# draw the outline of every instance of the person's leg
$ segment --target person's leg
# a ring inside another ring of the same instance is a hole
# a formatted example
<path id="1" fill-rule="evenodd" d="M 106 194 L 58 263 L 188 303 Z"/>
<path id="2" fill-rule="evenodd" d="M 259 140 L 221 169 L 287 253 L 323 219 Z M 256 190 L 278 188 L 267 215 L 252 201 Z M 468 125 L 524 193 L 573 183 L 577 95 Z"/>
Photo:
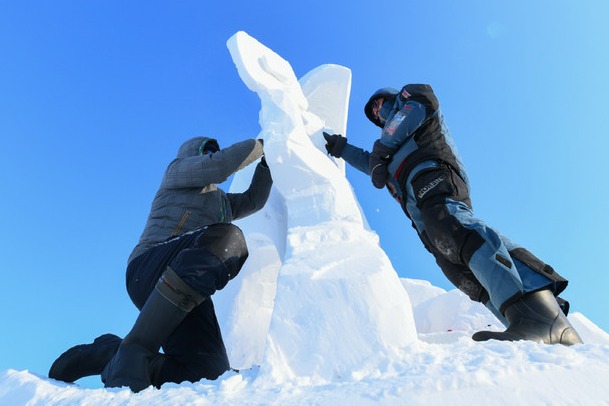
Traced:
<path id="1" fill-rule="evenodd" d="M 108 363 L 102 373 L 102 377 L 105 387 L 116 387 L 129 386 L 135 393 L 150 386 L 154 375 L 164 358 L 158 351 L 165 340 L 185 318 L 189 312 L 206 299 L 188 286 L 170 267 L 163 274 L 147 300 L 130 332 L 122 341 L 115 356 Z"/>
<path id="2" fill-rule="evenodd" d="M 449 167 L 431 161 L 418 166 L 408 178 L 403 191 L 406 196 L 406 209 L 426 247 L 434 254 L 437 262 L 453 283 L 459 282 L 460 277 L 454 276 L 451 268 L 459 267 L 465 273 L 470 271 L 481 286 L 487 291 L 493 304 L 497 308 L 511 298 L 522 294 L 522 282 L 517 271 L 508 259 L 509 255 L 499 235 L 473 216 L 468 188 L 462 178 Z M 472 299 L 476 300 L 469 291 L 465 291 Z M 462 289 L 461 284 L 455 284 L 458 288 Z"/>
<path id="3" fill-rule="evenodd" d="M 166 356 L 155 386 L 159 386 L 165 382 L 197 381 L 203 378 L 214 379 L 230 368 L 226 351 L 212 301 L 206 300 L 189 314 L 162 346 Z M 205 233 L 199 234 L 189 249 L 182 250 L 169 264 L 182 279 L 204 295 L 211 296 L 215 291 L 223 288 L 227 282 L 238 274 L 248 255 L 244 237 L 238 228 L 229 224 L 221 224 L 207 229 Z M 206 267 L 200 266 L 208 261 L 210 252 L 224 265 L 223 272 L 217 273 L 209 273 Z"/>
<path id="4" fill-rule="evenodd" d="M 480 220 L 474 217 L 472 212 L 464 203 L 449 199 L 443 203 L 424 208 L 423 216 L 427 225 L 427 234 L 432 242 L 451 262 L 463 264 L 468 267 L 484 288 L 488 291 L 492 305 L 502 313 L 508 305 L 519 299 L 524 294 L 553 286 L 553 281 L 546 276 L 535 271 L 520 261 L 513 258 L 503 236 Z"/>
<path id="5" fill-rule="evenodd" d="M 204 232 L 204 228 L 194 233 L 190 233 L 157 245 L 151 248 L 139 256 L 133 259 L 128 265 L 126 276 L 126 287 L 130 298 L 136 307 L 141 310 L 163 274 L 172 260 L 179 252 L 192 246 L 197 239 L 197 233 Z"/>
<path id="6" fill-rule="evenodd" d="M 444 254 L 453 261 L 463 261 L 489 293 L 490 301 L 486 307 L 498 309 L 500 315 L 504 315 L 508 325 L 506 331 L 501 333 L 489 332 L 477 332 L 472 338 L 478 342 L 493 339 L 514 341 L 522 339 L 536 341 L 542 341 L 547 344 L 559 344 L 569 345 L 581 343 L 581 339 L 561 310 L 554 295 L 557 283 L 549 277 L 551 268 L 543 266 L 538 272 L 531 266 L 513 256 L 501 235 L 481 221 L 473 217 L 470 210 L 460 203 L 448 199 L 443 206 L 437 205 L 425 211 L 424 218 L 428 215 L 435 216 L 429 219 L 427 230 L 431 232 L 434 243 L 451 250 L 444 250 Z M 532 264 L 541 262 L 530 255 Z M 432 224 L 433 218 L 442 220 L 445 227 L 438 221 Z M 453 258 L 453 253 L 458 253 L 459 257 Z"/>
<path id="7" fill-rule="evenodd" d="M 128 386 L 135 392 L 142 390 L 158 380 L 158 376 L 163 369 L 163 365 L 172 355 L 159 355 L 159 349 L 186 318 L 188 314 L 216 291 L 223 288 L 229 280 L 237 274 L 248 256 L 244 236 L 237 227 L 229 224 L 220 224 L 207 227 L 200 232 L 195 233 L 194 245 L 182 250 L 173 258 L 144 305 L 133 328 L 123 341 L 116 354 L 103 371 L 102 378 L 106 387 Z M 134 301 L 138 300 L 138 293 L 129 291 Z"/>
<path id="8" fill-rule="evenodd" d="M 204 378 L 214 380 L 225 372 L 230 369 L 230 365 L 218 323 L 216 317 L 212 300 L 209 298 L 192 311 L 167 339 L 163 345 L 163 351 L 166 356 L 163 364 L 153 382 L 154 386 L 159 387 L 164 383 L 169 382 L 179 383 L 185 381 L 196 382 Z"/>
<path id="9" fill-rule="evenodd" d="M 516 336 L 526 339 L 538 339 L 548 343 L 558 342 L 569 345 L 581 341 L 562 313 L 555 314 L 554 308 L 558 306 L 555 299 L 547 300 L 546 295 L 535 293 L 555 290 L 556 285 L 555 280 L 549 278 L 550 273 L 543 274 L 549 267 L 533 268 L 521 260 L 512 257 L 505 238 L 483 222 L 473 216 L 467 187 L 461 178 L 451 169 L 443 166 L 439 166 L 421 172 L 409 179 L 411 183 L 407 185 L 408 197 L 411 201 L 410 209 L 417 213 L 411 217 L 419 219 L 417 227 L 424 240 L 451 263 L 460 264 L 468 268 L 488 293 L 491 307 L 499 310 L 499 314 L 504 315 L 512 330 L 513 335 L 504 335 L 505 339 L 511 339 Z M 521 302 L 524 297 L 535 303 L 528 305 L 538 310 L 522 313 L 526 307 L 512 307 L 512 311 L 506 312 L 513 304 Z M 523 326 L 527 323 L 516 321 L 526 317 L 540 319 L 537 323 L 531 322 L 539 327 L 535 329 L 521 327 L 517 330 L 516 324 Z M 520 309 L 519 316 L 510 317 L 516 308 Z M 554 320 L 547 320 L 550 314 Z M 474 339 L 484 337 L 479 335 Z M 544 300 L 537 300 L 540 296 Z M 541 317 L 541 313 L 548 314 Z"/>

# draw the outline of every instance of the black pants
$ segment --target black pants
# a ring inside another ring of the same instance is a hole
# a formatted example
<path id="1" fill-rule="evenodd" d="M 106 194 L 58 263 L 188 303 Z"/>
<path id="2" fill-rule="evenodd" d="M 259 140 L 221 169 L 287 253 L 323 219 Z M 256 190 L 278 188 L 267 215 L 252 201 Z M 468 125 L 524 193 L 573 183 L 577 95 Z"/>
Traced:
<path id="1" fill-rule="evenodd" d="M 198 381 L 203 378 L 215 379 L 230 368 L 229 361 L 210 295 L 225 286 L 228 281 L 236 275 L 247 257 L 247 251 L 241 231 L 235 226 L 228 224 L 219 224 L 203 228 L 158 245 L 150 249 L 130 262 L 127 271 L 127 291 L 135 306 L 141 310 L 163 272 L 170 266 L 185 282 L 207 298 L 191 312 L 162 345 L 165 359 L 157 382 L 152 383 L 158 387 L 166 382 Z M 219 258 L 211 252 L 227 252 L 229 257 Z M 213 250 L 214 244 L 223 246 L 223 250 Z"/>

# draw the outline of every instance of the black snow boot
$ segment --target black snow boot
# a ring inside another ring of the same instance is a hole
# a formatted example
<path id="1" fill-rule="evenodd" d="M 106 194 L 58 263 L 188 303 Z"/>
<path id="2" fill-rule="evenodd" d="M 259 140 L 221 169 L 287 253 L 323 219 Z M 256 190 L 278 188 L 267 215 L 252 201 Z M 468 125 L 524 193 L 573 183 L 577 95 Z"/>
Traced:
<path id="1" fill-rule="evenodd" d="M 529 340 L 538 342 L 542 341 L 546 344 L 561 344 L 569 346 L 575 344 L 581 344 L 582 340 L 568 320 L 559 306 L 554 296 L 550 290 L 546 289 L 525 295 L 516 302 L 506 308 L 505 315 L 510 326 L 503 332 L 479 331 L 471 337 L 476 341 L 486 341 L 491 339 L 507 341 Z"/>
<path id="2" fill-rule="evenodd" d="M 159 353 L 160 347 L 169 336 L 184 319 L 189 312 L 202 302 L 204 298 L 183 281 L 169 266 L 160 279 L 144 305 L 132 329 L 119 346 L 117 353 L 108 363 L 102 373 L 102 377 L 105 387 L 122 387 L 127 386 L 134 392 L 138 392 L 153 384 L 164 360 L 164 355 Z"/>
<path id="3" fill-rule="evenodd" d="M 72 347 L 59 356 L 52 365 L 48 374 L 49 378 L 67 382 L 73 382 L 83 377 L 101 374 L 105 366 L 116 353 L 121 342 L 121 338 L 112 334 L 105 334 L 98 337 L 90 344 L 83 344 Z"/>

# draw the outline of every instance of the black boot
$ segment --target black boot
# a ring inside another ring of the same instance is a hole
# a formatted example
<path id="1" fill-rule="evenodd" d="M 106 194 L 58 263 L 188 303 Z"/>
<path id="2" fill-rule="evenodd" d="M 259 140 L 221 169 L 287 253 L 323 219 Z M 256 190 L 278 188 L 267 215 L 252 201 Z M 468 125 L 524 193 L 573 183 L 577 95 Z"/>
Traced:
<path id="1" fill-rule="evenodd" d="M 52 365 L 48 374 L 49 378 L 60 380 L 66 382 L 73 382 L 81 378 L 88 376 L 101 374 L 105 366 L 116 353 L 121 342 L 121 338 L 112 334 L 105 334 L 96 338 L 92 344 L 83 344 L 72 347 L 59 356 Z"/>
<path id="2" fill-rule="evenodd" d="M 474 334 L 472 338 L 476 341 L 484 341 L 492 339 L 507 341 L 527 340 L 536 341 L 542 341 L 546 344 L 561 344 L 569 346 L 583 342 L 560 308 L 554 296 L 550 290 L 546 289 L 524 295 L 521 299 L 506 308 L 505 313 L 509 326 L 504 332 L 481 331 Z"/>
<path id="3" fill-rule="evenodd" d="M 102 373 L 102 380 L 106 387 L 119 387 L 128 386 L 134 392 L 139 392 L 152 384 L 154 376 L 162 365 L 164 356 L 158 352 L 163 343 L 192 309 L 205 299 L 183 281 L 172 269 L 168 268 L 159 281 L 143 307 L 132 329 L 122 342 L 116 354 L 108 363 Z"/>

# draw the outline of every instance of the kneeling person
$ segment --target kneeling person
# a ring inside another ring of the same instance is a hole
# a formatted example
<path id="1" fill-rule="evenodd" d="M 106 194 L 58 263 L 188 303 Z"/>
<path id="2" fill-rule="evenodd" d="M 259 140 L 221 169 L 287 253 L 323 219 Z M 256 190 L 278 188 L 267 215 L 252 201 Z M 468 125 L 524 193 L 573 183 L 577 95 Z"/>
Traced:
<path id="1" fill-rule="evenodd" d="M 248 255 L 247 247 L 241 230 L 230 222 L 260 210 L 267 201 L 272 184 L 271 174 L 263 156 L 262 141 L 253 139 L 240 142 L 221 150 L 216 140 L 203 137 L 196 137 L 184 143 L 180 148 L 176 159 L 169 164 L 153 202 L 149 217 L 139 242 L 129 257 L 127 271 L 127 288 L 130 298 L 140 311 L 134 326 L 124 339 L 108 334 L 98 337 L 93 343 L 74 347 L 62 354 L 51 367 L 48 377 L 70 382 L 89 375 L 101 374 L 106 387 L 130 387 L 135 393 L 152 385 L 159 387 L 166 382 L 198 381 L 203 378 L 215 379 L 230 368 L 228 359 L 211 298 L 214 292 L 221 289 L 238 274 Z M 248 189 L 242 193 L 226 193 L 216 186 L 237 171 L 261 158 Z"/>

